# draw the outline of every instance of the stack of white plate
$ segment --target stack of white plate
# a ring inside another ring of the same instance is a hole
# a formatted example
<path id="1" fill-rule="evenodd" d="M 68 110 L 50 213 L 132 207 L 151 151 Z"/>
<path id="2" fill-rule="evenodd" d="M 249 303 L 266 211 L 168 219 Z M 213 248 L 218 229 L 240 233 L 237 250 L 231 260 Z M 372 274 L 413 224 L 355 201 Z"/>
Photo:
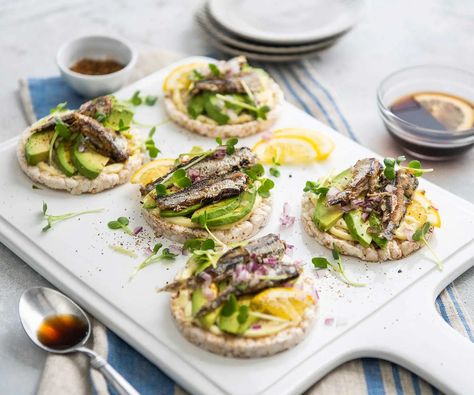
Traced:
<path id="1" fill-rule="evenodd" d="M 219 50 L 232 55 L 243 55 L 253 60 L 276 62 L 283 62 L 297 60 L 311 55 L 334 44 L 356 24 L 362 15 L 364 7 L 364 0 L 220 0 L 208 0 L 197 14 L 197 21 L 206 34 L 211 44 Z"/>

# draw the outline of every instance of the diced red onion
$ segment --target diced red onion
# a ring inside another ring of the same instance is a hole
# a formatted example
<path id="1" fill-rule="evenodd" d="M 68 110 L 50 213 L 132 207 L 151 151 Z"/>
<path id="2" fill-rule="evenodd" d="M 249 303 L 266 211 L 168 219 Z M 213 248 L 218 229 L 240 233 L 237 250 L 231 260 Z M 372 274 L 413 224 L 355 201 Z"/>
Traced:
<path id="1" fill-rule="evenodd" d="M 226 149 L 224 148 L 219 148 L 215 150 L 213 154 L 213 158 L 217 159 L 221 159 L 225 157 L 226 155 Z"/>
<path id="2" fill-rule="evenodd" d="M 193 168 L 189 168 L 187 172 L 187 174 L 191 180 L 192 183 L 196 182 L 200 180 L 200 174 L 198 170 Z"/>
<path id="3" fill-rule="evenodd" d="M 202 289 L 203 296 L 209 301 L 214 299 L 215 297 L 216 296 L 214 291 L 207 285 L 205 285 Z"/>
<path id="4" fill-rule="evenodd" d="M 295 260 L 294 262 L 293 260 L 293 265 L 297 267 L 298 268 L 302 266 L 303 266 L 303 261 L 301 260 Z"/>
<path id="5" fill-rule="evenodd" d="M 280 217 L 280 227 L 283 229 L 287 229 L 291 227 L 295 222 L 295 217 L 289 215 L 289 205 L 286 201 L 283 206 L 283 211 Z"/>
<path id="6" fill-rule="evenodd" d="M 143 227 L 141 226 L 137 226 L 139 227 L 135 227 L 133 231 L 133 235 L 135 236 L 142 232 L 143 231 Z"/>
<path id="7" fill-rule="evenodd" d="M 366 221 L 367 220 L 370 214 L 369 212 L 363 211 L 361 217 L 363 221 Z"/>
<path id="8" fill-rule="evenodd" d="M 286 254 L 291 256 L 293 254 L 295 246 L 288 243 L 286 243 L 286 247 L 285 252 Z"/>
<path id="9" fill-rule="evenodd" d="M 207 273 L 203 271 L 204 272 L 200 272 L 198 276 L 203 280 L 205 284 L 208 284 L 212 282 L 212 277 Z"/>
<path id="10" fill-rule="evenodd" d="M 327 326 L 333 326 L 335 321 L 335 319 L 331 317 L 330 318 L 326 318 L 324 321 L 324 324 Z"/>
<path id="11" fill-rule="evenodd" d="M 263 259 L 263 263 L 268 266 L 273 267 L 278 264 L 278 259 L 270 256 Z"/>
<path id="12" fill-rule="evenodd" d="M 86 148 L 83 144 L 80 144 L 78 147 L 78 151 L 81 153 L 85 152 Z"/>
<path id="13" fill-rule="evenodd" d="M 261 325 L 259 324 L 255 324 L 251 326 L 251 330 L 252 329 L 256 330 L 261 329 Z"/>
<path id="14" fill-rule="evenodd" d="M 270 132 L 265 132 L 261 134 L 261 136 L 262 140 L 267 141 L 271 140 L 273 138 L 273 134 Z"/>
<path id="15" fill-rule="evenodd" d="M 183 251 L 181 247 L 177 245 L 174 244 L 169 246 L 169 251 L 174 254 L 181 255 Z"/>

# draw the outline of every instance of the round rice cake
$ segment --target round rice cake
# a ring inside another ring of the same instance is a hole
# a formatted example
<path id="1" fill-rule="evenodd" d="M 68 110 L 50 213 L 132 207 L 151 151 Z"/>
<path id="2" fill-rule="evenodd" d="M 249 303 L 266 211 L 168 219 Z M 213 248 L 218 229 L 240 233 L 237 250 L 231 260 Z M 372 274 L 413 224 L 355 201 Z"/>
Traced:
<path id="1" fill-rule="evenodd" d="M 271 109 L 266 115 L 266 120 L 258 119 L 238 124 L 233 124 L 219 125 L 211 123 L 206 123 L 192 118 L 186 113 L 179 110 L 172 99 L 167 94 L 165 97 L 165 109 L 172 120 L 179 125 L 190 131 L 206 136 L 214 138 L 219 137 L 225 138 L 230 137 L 246 137 L 269 129 L 276 121 L 280 115 L 283 102 L 283 93 L 278 85 L 275 81 L 270 80 L 269 87 L 275 97 L 274 104 Z"/>
<path id="2" fill-rule="evenodd" d="M 364 247 L 359 243 L 341 239 L 327 232 L 322 231 L 313 223 L 312 216 L 315 208 L 310 198 L 310 193 L 308 192 L 303 195 L 302 204 L 302 212 L 301 217 L 304 228 L 308 235 L 314 238 L 321 244 L 331 249 L 336 246 L 342 254 L 356 257 L 365 261 L 378 262 L 401 259 L 411 254 L 419 249 L 423 246 L 423 242 L 419 241 L 393 239 L 389 241 L 384 249 L 376 248 L 374 246 Z M 432 227 L 426 236 L 427 240 L 431 236 L 433 229 Z"/>
<path id="3" fill-rule="evenodd" d="M 274 334 L 260 337 L 249 337 L 229 335 L 223 332 L 217 333 L 207 330 L 196 325 L 187 317 L 185 312 L 179 299 L 179 293 L 172 296 L 170 304 L 171 313 L 179 330 L 187 340 L 197 346 L 213 353 L 227 357 L 242 358 L 257 358 L 269 356 L 291 348 L 302 342 L 311 329 L 317 316 L 318 304 L 317 302 L 313 308 L 307 308 L 300 322 L 294 326 L 290 326 Z M 304 289 L 314 290 L 314 279 L 307 275 L 302 274 L 298 281 Z"/>
<path id="4" fill-rule="evenodd" d="M 271 197 L 261 199 L 255 206 L 248 217 L 240 221 L 225 229 L 213 229 L 212 232 L 218 239 L 227 244 L 246 240 L 257 234 L 267 223 L 272 210 Z M 179 243 L 184 243 L 186 240 L 196 238 L 208 238 L 209 236 L 206 230 L 198 228 L 193 228 L 173 223 L 162 218 L 158 217 L 148 210 L 143 209 L 143 214 L 147 222 L 152 228 L 158 237 L 162 236 Z"/>
<path id="5" fill-rule="evenodd" d="M 28 139 L 38 124 L 37 122 L 25 130 L 21 136 L 17 146 L 17 156 L 19 164 L 24 173 L 34 182 L 46 186 L 51 189 L 64 190 L 76 195 L 84 193 L 97 193 L 128 182 L 130 178 L 138 168 L 143 164 L 143 156 L 140 151 L 130 156 L 125 162 L 118 164 L 122 166 L 109 165 L 114 167 L 106 168 L 94 179 L 89 179 L 79 174 L 69 177 L 67 176 L 54 166 L 44 165 L 46 166 L 32 166 L 28 165 L 25 155 L 25 147 Z"/>

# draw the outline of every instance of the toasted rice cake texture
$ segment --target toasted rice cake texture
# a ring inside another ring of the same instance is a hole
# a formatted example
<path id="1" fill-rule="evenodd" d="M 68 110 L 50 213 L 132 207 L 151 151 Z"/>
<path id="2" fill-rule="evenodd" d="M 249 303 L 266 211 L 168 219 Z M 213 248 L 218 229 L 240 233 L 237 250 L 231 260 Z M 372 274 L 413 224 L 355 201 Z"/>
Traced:
<path id="1" fill-rule="evenodd" d="M 250 215 L 244 220 L 235 224 L 227 229 L 220 229 L 212 230 L 213 234 L 220 240 L 225 243 L 231 243 L 246 240 L 257 234 L 267 223 L 271 213 L 271 198 L 264 198 L 253 209 Z M 191 228 L 169 222 L 155 215 L 146 209 L 142 209 L 146 221 L 152 228 L 158 237 L 163 236 L 176 242 L 183 243 L 188 239 L 197 238 L 208 238 L 209 236 L 206 230 L 195 228 Z"/>
<path id="2" fill-rule="evenodd" d="M 268 129 L 275 123 L 281 111 L 283 100 L 283 93 L 277 83 L 271 80 L 269 89 L 272 90 L 275 96 L 275 103 L 271 110 L 267 113 L 265 120 L 254 120 L 239 124 L 218 125 L 205 123 L 191 118 L 188 114 L 183 112 L 178 109 L 173 101 L 169 96 L 165 96 L 165 108 L 171 119 L 179 125 L 190 131 L 209 137 L 246 137 Z"/>
<path id="3" fill-rule="evenodd" d="M 32 166 L 28 165 L 25 155 L 25 147 L 28 139 L 37 124 L 37 122 L 24 131 L 20 138 L 17 148 L 17 157 L 21 168 L 28 177 L 35 182 L 57 190 L 64 190 L 76 195 L 84 193 L 97 193 L 128 182 L 131 176 L 143 164 L 143 156 L 140 152 L 130 156 L 127 161 L 123 162 L 123 168 L 117 172 L 110 173 L 102 172 L 99 176 L 92 180 L 78 174 L 68 177 L 59 170 L 53 174 L 37 166 Z"/>
<path id="4" fill-rule="evenodd" d="M 317 302 L 313 308 L 307 308 L 302 319 L 297 325 L 288 327 L 275 334 L 271 335 L 254 338 L 230 335 L 225 333 L 216 334 L 210 331 L 193 324 L 190 320 L 186 318 L 184 310 L 179 302 L 179 294 L 172 296 L 170 305 L 172 315 L 179 330 L 187 340 L 199 347 L 209 351 L 226 357 L 243 358 L 258 358 L 272 355 L 294 347 L 304 339 L 311 329 L 315 321 L 317 314 L 318 305 Z M 314 289 L 314 282 L 313 278 L 303 274 L 301 280 L 304 281 L 306 286 Z"/>
<path id="5" fill-rule="evenodd" d="M 396 239 L 389 241 L 384 249 L 378 249 L 372 246 L 364 247 L 356 242 L 340 239 L 329 233 L 319 230 L 312 220 L 312 216 L 314 211 L 314 206 L 310 199 L 310 193 L 304 193 L 302 203 L 302 220 L 305 231 L 312 237 L 316 239 L 319 243 L 331 249 L 335 245 L 342 254 L 356 257 L 366 261 L 377 262 L 400 259 L 406 257 L 419 249 L 424 245 L 421 241 L 419 242 L 407 240 L 398 240 Z M 425 237 L 430 238 L 433 229 Z"/>

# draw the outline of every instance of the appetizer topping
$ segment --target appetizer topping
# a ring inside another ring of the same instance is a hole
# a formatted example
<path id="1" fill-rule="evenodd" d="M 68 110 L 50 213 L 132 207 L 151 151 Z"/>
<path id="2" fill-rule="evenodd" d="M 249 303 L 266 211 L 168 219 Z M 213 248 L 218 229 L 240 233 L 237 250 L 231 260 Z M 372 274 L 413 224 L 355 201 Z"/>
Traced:
<path id="1" fill-rule="evenodd" d="M 270 333 L 262 329 L 272 329 L 271 333 L 275 333 L 289 325 L 297 324 L 301 321 L 307 308 L 312 307 L 316 303 L 313 296 L 295 284 L 301 273 L 300 267 L 285 256 L 286 244 L 276 235 L 271 234 L 238 246 L 224 252 L 208 248 L 204 250 L 194 249 L 186 270 L 187 275 L 166 286 L 159 290 L 184 295 L 185 303 L 191 305 L 191 319 L 195 324 L 208 329 L 214 326 L 217 330 L 239 336 L 263 336 Z M 198 249 L 212 240 L 189 242 Z"/>
<path id="2" fill-rule="evenodd" d="M 412 239 L 413 234 L 429 217 L 432 221 L 431 225 L 440 226 L 439 213 L 424 196 L 423 192 L 417 191 L 418 185 L 418 177 L 433 169 L 423 169 L 419 161 L 412 161 L 406 166 L 402 166 L 405 157 L 398 158 L 386 158 L 383 165 L 377 160 L 373 158 L 368 158 L 357 161 L 355 165 L 332 178 L 328 177 L 318 183 L 308 181 L 304 190 L 314 195 L 313 201 L 315 206 L 313 217 L 314 222 L 320 230 L 328 232 L 341 239 L 351 241 L 356 241 L 364 247 L 368 247 L 372 244 L 378 248 L 385 248 L 387 242 L 395 237 L 401 240 Z"/>
<path id="3" fill-rule="evenodd" d="M 55 223 L 86 214 L 98 213 L 104 210 L 102 209 L 89 210 L 77 212 L 71 212 L 59 215 L 54 215 L 48 214 L 47 209 L 48 211 L 48 206 L 46 202 L 43 202 L 42 209 L 43 218 L 47 221 L 47 225 L 42 228 L 43 232 L 47 231 L 52 228 Z"/>
<path id="4" fill-rule="evenodd" d="M 126 233 L 133 236 L 134 232 L 128 227 L 129 223 L 129 219 L 126 217 L 120 217 L 116 219 L 118 220 L 111 221 L 107 223 L 108 228 L 114 230 L 122 230 Z"/>
<path id="5" fill-rule="evenodd" d="M 89 179 L 94 179 L 101 173 L 109 162 L 121 163 L 127 161 L 132 152 L 133 146 L 129 140 L 131 136 L 123 132 L 129 129 L 134 114 L 112 96 L 104 96 L 84 103 L 77 111 L 64 110 L 66 103 L 62 103 L 52 111 L 52 115 L 36 124 L 33 128 L 25 146 L 25 155 L 27 162 L 30 166 L 36 166 L 45 161 L 51 168 L 52 164 L 68 177 L 72 177 L 77 173 Z"/>

